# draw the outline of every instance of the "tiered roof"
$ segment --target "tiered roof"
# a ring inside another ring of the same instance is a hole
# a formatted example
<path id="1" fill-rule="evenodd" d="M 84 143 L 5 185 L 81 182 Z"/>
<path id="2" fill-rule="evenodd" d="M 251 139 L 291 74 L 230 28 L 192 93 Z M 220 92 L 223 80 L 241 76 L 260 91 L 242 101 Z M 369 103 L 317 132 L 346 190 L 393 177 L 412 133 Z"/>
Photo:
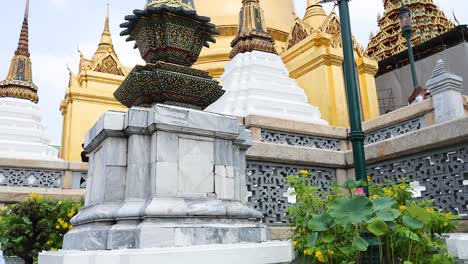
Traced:
<path id="1" fill-rule="evenodd" d="M 385 10 L 383 16 L 378 18 L 378 23 L 380 30 L 376 35 L 372 36 L 366 51 L 366 55 L 379 61 L 383 60 L 398 53 L 407 49 L 407 43 L 402 33 L 398 19 L 398 15 L 403 2 L 399 0 L 383 0 Z M 416 45 L 431 39 L 453 29 L 454 25 L 451 21 L 446 18 L 444 13 L 434 4 L 433 0 L 405 0 L 405 6 L 411 10 L 413 14 L 413 27 L 412 42 Z"/>

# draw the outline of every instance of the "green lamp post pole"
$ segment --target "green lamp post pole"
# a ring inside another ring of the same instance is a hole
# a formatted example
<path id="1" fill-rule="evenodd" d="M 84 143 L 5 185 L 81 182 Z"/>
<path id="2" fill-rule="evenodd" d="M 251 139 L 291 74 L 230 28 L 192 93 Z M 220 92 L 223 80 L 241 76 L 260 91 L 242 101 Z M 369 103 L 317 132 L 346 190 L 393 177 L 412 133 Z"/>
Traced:
<path id="1" fill-rule="evenodd" d="M 366 162 L 364 148 L 364 143 L 365 135 L 362 129 L 360 106 L 356 76 L 357 76 L 355 64 L 353 44 L 351 31 L 349 7 L 348 4 L 348 0 L 338 0 L 340 18 L 344 60 L 344 73 L 346 82 L 350 123 L 351 132 L 349 136 L 352 143 L 355 169 L 355 176 L 357 181 L 367 181 Z"/>
<path id="2" fill-rule="evenodd" d="M 408 49 L 408 53 L 412 76 L 413 84 L 415 88 L 419 85 L 418 82 L 415 65 L 414 59 L 413 50 L 411 39 L 412 31 L 412 14 L 410 10 L 404 7 L 400 9 L 399 16 L 399 20 L 402 30 L 403 34 L 407 41 Z"/>

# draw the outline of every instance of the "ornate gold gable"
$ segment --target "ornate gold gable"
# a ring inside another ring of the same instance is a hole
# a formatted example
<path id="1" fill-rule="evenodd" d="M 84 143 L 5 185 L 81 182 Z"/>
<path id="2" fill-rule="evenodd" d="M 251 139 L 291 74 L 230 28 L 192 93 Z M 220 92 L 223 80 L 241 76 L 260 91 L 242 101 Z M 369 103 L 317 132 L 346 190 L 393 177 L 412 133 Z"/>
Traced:
<path id="1" fill-rule="evenodd" d="M 88 60 L 80 51 L 80 57 L 79 72 L 92 71 L 110 74 L 122 76 L 125 76 L 129 73 L 125 66 L 122 65 L 115 51 L 113 46 L 111 34 L 109 28 L 109 15 L 107 15 L 105 22 L 104 30 L 102 34 L 100 42 L 96 51 L 92 58 Z"/>
<path id="2" fill-rule="evenodd" d="M 341 27 L 339 19 L 336 13 L 333 10 L 326 18 L 320 26 L 306 24 L 301 18 L 296 18 L 294 26 L 292 28 L 288 41 L 288 50 L 314 33 L 327 33 L 330 37 L 330 46 L 334 48 L 342 48 L 341 35 Z M 364 55 L 364 50 L 362 46 L 353 38 L 353 43 L 355 52 L 360 56 Z"/>

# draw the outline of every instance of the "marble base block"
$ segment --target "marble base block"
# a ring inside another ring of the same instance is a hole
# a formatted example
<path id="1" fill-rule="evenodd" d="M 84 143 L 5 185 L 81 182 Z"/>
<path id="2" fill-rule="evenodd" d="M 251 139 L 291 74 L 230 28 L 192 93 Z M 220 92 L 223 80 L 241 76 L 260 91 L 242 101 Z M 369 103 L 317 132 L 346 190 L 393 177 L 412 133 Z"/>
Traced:
<path id="1" fill-rule="evenodd" d="M 251 133 L 240 124 L 237 118 L 228 116 L 172 106 L 157 105 L 152 108 L 131 108 L 127 113 L 110 111 L 103 115 L 86 137 L 85 146 L 90 156 L 85 207 L 70 221 L 76 227 L 65 235 L 63 249 L 83 251 L 160 248 L 165 247 L 183 247 L 205 245 L 245 243 L 264 243 L 271 239 L 270 231 L 261 222 L 262 214 L 246 205 L 247 189 L 246 185 L 245 164 L 246 151 L 251 145 Z"/>
<path id="2" fill-rule="evenodd" d="M 276 242 L 216 245 L 212 245 L 170 248 L 160 248 L 129 250 L 97 251 L 70 251 L 44 252 L 39 255 L 39 264 L 92 264 L 96 263 L 129 264 L 151 264 L 156 263 L 185 264 L 189 263 L 198 264 L 217 264 L 221 263 L 226 264 L 271 264 L 292 263 L 294 254 L 291 243 L 286 241 L 282 242 L 274 241 Z"/>

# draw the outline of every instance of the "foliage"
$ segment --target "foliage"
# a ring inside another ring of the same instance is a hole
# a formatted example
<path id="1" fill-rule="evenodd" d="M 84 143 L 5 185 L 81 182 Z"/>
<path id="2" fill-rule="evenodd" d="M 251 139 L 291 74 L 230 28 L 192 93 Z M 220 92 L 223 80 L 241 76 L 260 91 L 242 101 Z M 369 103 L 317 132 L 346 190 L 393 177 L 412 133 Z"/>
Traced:
<path id="1" fill-rule="evenodd" d="M 453 220 L 458 218 L 450 213 L 443 213 L 432 207 L 432 201 L 424 200 L 420 201 L 412 199 L 413 195 L 409 185 L 405 180 L 397 184 L 390 183 L 377 185 L 349 180 L 342 186 L 334 185 L 330 193 L 325 193 L 320 187 L 308 185 L 310 174 L 306 171 L 300 171 L 299 175 L 287 177 L 296 198 L 296 203 L 288 209 L 289 216 L 291 220 L 294 234 L 293 243 L 304 263 L 352 263 L 359 264 L 363 258 L 373 255 L 380 257 L 380 263 L 388 264 L 399 263 L 417 264 L 436 263 L 454 263 L 454 258 L 445 253 L 441 253 L 445 248 L 445 244 L 439 235 L 453 231 L 456 227 Z M 362 195 L 364 187 L 369 189 L 370 198 Z"/>
<path id="2" fill-rule="evenodd" d="M 69 222 L 72 217 L 77 213 L 82 204 L 68 200 L 62 201 L 55 201 L 46 199 L 41 195 L 31 194 L 27 199 L 19 203 L 9 206 L 3 207 L 0 213 L 0 239 L 5 255 L 10 256 L 17 256 L 23 259 L 26 264 L 32 264 L 37 257 L 39 252 L 45 250 L 50 251 L 54 251 L 62 247 L 63 236 L 74 227 Z"/>

